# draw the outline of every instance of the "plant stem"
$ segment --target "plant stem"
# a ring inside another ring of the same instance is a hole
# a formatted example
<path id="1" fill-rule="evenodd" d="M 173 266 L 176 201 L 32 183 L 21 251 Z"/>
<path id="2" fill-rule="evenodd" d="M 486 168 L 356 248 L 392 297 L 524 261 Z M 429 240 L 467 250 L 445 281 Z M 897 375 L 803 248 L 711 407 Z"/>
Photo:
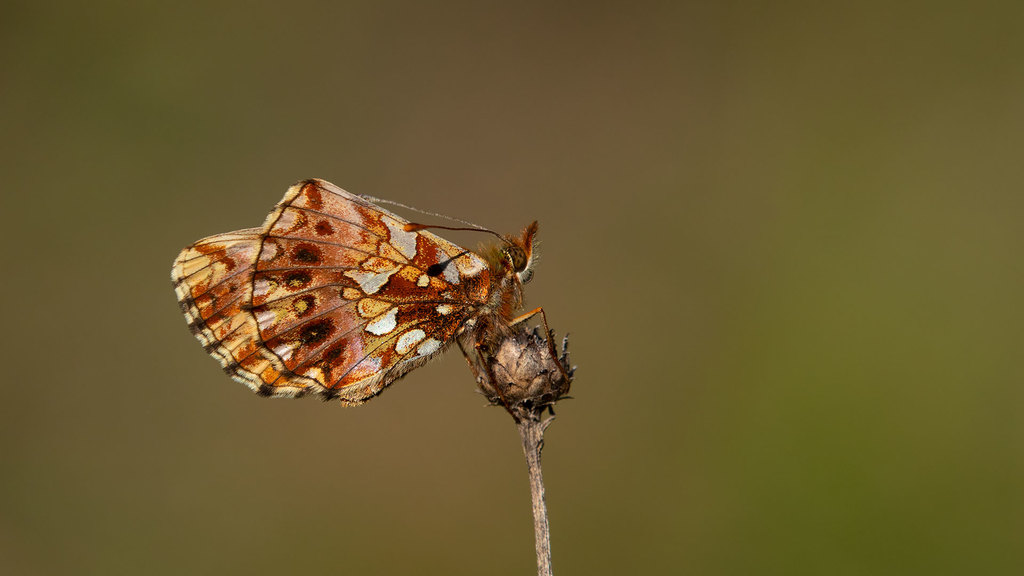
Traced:
<path id="1" fill-rule="evenodd" d="M 550 532 L 545 499 L 545 492 L 541 464 L 541 452 L 543 448 L 543 433 L 554 417 L 542 421 L 531 413 L 528 417 L 517 418 L 517 425 L 519 430 L 528 467 L 530 482 L 535 533 L 535 542 L 538 570 L 538 576 L 552 576 L 550 537 Z"/>

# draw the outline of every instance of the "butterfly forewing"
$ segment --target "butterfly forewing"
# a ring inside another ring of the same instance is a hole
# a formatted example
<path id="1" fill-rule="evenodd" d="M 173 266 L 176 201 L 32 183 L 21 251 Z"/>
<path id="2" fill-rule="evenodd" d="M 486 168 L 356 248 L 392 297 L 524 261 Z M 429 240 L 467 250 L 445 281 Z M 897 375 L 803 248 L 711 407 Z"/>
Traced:
<path id="1" fill-rule="evenodd" d="M 487 301 L 490 280 L 488 268 L 479 257 L 426 231 L 405 231 L 403 219 L 324 181 L 311 180 L 292 187 L 261 228 L 211 237 L 181 252 L 173 273 L 182 306 L 201 341 L 234 377 L 266 395 L 295 395 L 311 391 L 356 404 L 380 392 L 388 384 L 444 349 L 477 307 Z"/>

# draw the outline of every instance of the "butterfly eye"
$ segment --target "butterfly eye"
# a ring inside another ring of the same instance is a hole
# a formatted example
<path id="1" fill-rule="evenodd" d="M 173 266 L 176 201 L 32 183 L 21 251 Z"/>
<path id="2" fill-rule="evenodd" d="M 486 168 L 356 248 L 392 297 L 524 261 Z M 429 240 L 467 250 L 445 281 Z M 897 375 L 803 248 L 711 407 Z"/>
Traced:
<path id="1" fill-rule="evenodd" d="M 514 271 L 521 272 L 527 267 L 527 260 L 525 252 L 519 246 L 513 245 L 509 245 L 504 251 L 505 256 Z"/>

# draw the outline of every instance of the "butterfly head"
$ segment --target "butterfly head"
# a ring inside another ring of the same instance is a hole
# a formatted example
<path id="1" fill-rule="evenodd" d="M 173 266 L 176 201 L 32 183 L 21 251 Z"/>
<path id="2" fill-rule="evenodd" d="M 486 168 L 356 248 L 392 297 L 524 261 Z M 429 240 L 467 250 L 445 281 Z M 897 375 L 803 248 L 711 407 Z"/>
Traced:
<path id="1" fill-rule="evenodd" d="M 506 266 L 511 272 L 515 273 L 519 281 L 524 284 L 532 279 L 535 260 L 533 249 L 534 245 L 534 238 L 538 229 L 538 224 L 535 220 L 524 231 L 521 237 L 510 236 L 505 238 L 506 245 L 502 250 L 502 256 Z"/>

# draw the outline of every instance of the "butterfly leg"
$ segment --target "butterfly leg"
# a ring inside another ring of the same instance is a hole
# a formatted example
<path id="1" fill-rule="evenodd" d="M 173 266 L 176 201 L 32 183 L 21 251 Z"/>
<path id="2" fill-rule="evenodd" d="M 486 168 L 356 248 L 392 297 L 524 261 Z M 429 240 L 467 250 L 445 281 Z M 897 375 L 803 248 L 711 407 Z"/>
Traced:
<path id="1" fill-rule="evenodd" d="M 547 322 L 546 315 L 542 307 L 538 307 L 511 320 L 510 325 L 513 326 L 531 318 L 539 313 L 542 317 L 546 330 L 547 328 Z"/>

